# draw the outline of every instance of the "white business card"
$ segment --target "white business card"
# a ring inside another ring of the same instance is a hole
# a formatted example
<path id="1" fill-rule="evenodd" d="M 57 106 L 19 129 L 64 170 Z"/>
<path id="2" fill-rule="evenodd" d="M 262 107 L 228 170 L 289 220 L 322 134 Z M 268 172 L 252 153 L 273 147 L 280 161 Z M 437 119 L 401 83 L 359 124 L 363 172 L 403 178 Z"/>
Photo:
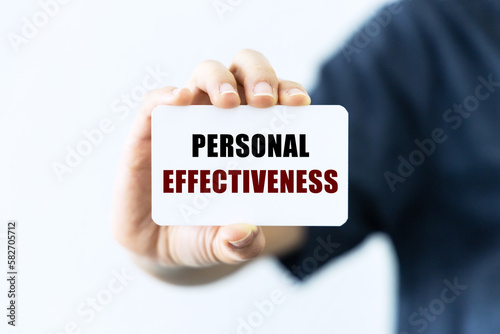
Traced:
<path id="1" fill-rule="evenodd" d="M 235 223 L 250 223 L 255 225 L 288 226 L 340 226 L 346 222 L 348 210 L 348 112 L 341 106 L 310 106 L 296 107 L 280 106 L 264 109 L 242 106 L 232 109 L 222 109 L 212 106 L 158 106 L 152 113 L 152 218 L 158 225 L 225 225 Z"/>

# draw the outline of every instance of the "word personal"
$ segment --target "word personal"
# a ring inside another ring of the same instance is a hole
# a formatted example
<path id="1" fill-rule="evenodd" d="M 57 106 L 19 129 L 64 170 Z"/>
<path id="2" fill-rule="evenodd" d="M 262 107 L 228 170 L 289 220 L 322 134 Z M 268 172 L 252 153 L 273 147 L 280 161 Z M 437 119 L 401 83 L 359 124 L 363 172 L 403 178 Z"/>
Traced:
<path id="1" fill-rule="evenodd" d="M 297 144 L 296 135 L 290 134 L 283 135 L 279 134 L 269 134 L 267 137 L 261 134 L 254 134 L 251 138 L 246 134 L 239 134 L 235 136 L 228 134 L 210 134 L 206 135 L 200 134 L 192 134 L 192 157 L 200 157 L 200 149 L 206 148 L 206 157 L 234 157 L 235 153 L 237 157 L 244 158 L 250 155 L 259 158 L 266 156 L 269 157 L 309 157 L 309 153 L 306 148 L 306 134 L 300 134 Z"/>

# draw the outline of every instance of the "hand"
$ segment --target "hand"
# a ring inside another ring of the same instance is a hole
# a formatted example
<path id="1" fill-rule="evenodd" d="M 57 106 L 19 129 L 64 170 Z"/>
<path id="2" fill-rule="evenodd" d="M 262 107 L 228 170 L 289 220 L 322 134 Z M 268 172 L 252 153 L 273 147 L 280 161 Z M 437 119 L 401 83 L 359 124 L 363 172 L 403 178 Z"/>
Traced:
<path id="1" fill-rule="evenodd" d="M 158 105 L 212 105 L 223 108 L 234 108 L 241 104 L 247 104 L 260 108 L 270 107 L 278 103 L 283 105 L 298 106 L 310 104 L 310 97 L 299 83 L 278 79 L 272 67 L 263 55 L 253 50 L 244 50 L 238 53 L 229 69 L 217 61 L 204 61 L 198 65 L 186 88 L 166 87 L 149 92 L 144 98 L 132 129 L 126 142 L 123 157 L 119 168 L 112 219 L 113 232 L 117 240 L 125 247 L 137 255 L 147 258 L 155 263 L 170 267 L 177 266 L 202 267 L 220 263 L 235 264 L 255 257 L 263 251 L 265 244 L 264 230 L 273 239 L 272 245 L 265 247 L 273 253 L 284 252 L 297 246 L 302 236 L 300 228 L 261 228 L 247 224 L 237 224 L 226 226 L 159 226 L 151 219 L 151 112 Z"/>

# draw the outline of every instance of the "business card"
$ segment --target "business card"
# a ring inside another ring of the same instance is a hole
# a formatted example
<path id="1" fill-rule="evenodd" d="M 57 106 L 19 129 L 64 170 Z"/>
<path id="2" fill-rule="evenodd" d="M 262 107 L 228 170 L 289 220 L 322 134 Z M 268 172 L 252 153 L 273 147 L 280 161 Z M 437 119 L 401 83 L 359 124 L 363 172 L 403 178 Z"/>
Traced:
<path id="1" fill-rule="evenodd" d="M 346 222 L 348 209 L 348 112 L 341 106 L 324 105 L 295 107 L 277 106 L 265 109 L 242 106 L 231 109 L 223 109 L 212 106 L 158 106 L 152 113 L 152 218 L 158 225 L 199 225 L 212 226 L 236 223 L 248 223 L 264 226 L 340 226 Z"/>

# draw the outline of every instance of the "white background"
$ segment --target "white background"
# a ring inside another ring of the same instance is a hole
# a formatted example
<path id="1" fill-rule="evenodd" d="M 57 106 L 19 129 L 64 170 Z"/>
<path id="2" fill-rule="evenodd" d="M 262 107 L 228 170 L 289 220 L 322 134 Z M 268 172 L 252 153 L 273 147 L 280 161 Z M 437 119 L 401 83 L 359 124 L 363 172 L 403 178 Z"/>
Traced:
<path id="1" fill-rule="evenodd" d="M 233 276 L 213 284 L 197 287 L 176 287 L 160 282 L 136 268 L 124 250 L 114 242 L 109 229 L 109 215 L 115 171 L 123 142 L 137 108 L 132 108 L 122 119 L 112 112 L 112 104 L 119 104 L 123 95 L 132 93 L 148 74 L 147 67 L 170 73 L 157 84 L 185 85 L 196 64 L 205 59 L 217 59 L 228 65 L 236 52 L 243 48 L 254 48 L 266 54 L 280 77 L 302 82 L 308 89 L 312 88 L 320 61 L 339 48 L 341 43 L 386 0 L 316 1 L 291 0 L 271 1 L 232 1 L 236 6 L 221 19 L 214 9 L 212 0 L 178 1 L 72 1 L 60 7 L 58 13 L 16 52 L 7 38 L 9 33 L 20 34 L 26 17 L 30 19 L 41 10 L 38 1 L 4 2 L 0 17 L 1 52 L 0 111 L 0 228 L 1 269 L 5 272 L 5 233 L 7 219 L 19 219 L 19 290 L 18 333 L 63 333 L 65 325 L 74 321 L 83 333 L 237 333 L 238 316 L 244 319 L 257 310 L 253 302 L 268 299 L 274 289 L 284 290 L 286 300 L 258 326 L 251 329 L 253 333 L 386 333 L 393 331 L 394 302 L 396 287 L 394 256 L 388 242 L 382 237 L 372 238 L 359 249 L 318 273 L 298 289 L 291 290 L 283 278 L 283 270 L 272 258 L 257 260 Z M 83 138 L 82 131 L 96 128 L 106 117 L 113 121 L 114 127 L 79 165 L 59 181 L 51 166 L 55 161 L 64 162 L 68 147 L 75 148 Z M 124 270 L 136 277 L 90 321 L 75 312 L 78 305 L 103 292 L 113 276 L 113 270 Z M 0 281 L 0 305 L 6 304 L 6 283 L 3 277 Z M 2 306 L 0 332 L 4 332 L 6 318 Z"/>

